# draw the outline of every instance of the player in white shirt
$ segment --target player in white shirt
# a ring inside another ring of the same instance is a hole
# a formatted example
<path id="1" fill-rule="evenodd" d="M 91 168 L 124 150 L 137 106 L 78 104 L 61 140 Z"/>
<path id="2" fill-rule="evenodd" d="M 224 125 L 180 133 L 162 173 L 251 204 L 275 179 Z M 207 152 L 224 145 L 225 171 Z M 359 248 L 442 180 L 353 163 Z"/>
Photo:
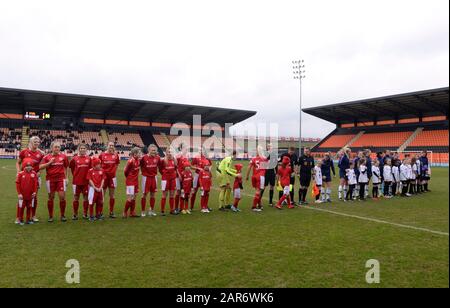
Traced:
<path id="1" fill-rule="evenodd" d="M 392 184 L 392 194 L 395 196 L 401 189 L 400 175 L 400 171 L 399 166 L 395 165 L 393 165 L 392 168 L 392 175 L 393 179 Z"/>
<path id="2" fill-rule="evenodd" d="M 417 187 L 418 169 L 416 156 L 411 159 L 411 167 L 410 182 L 410 186 L 409 193 L 412 195 L 417 193 Z"/>
<path id="3" fill-rule="evenodd" d="M 411 165 L 410 167 L 410 162 L 409 158 L 405 158 L 401 166 L 400 167 L 400 180 L 402 184 L 402 194 L 400 195 L 409 197 L 411 196 L 408 192 L 409 187 L 410 175 Z"/>
<path id="4" fill-rule="evenodd" d="M 367 167 L 366 165 L 366 161 L 364 158 L 359 160 L 359 173 L 360 173 L 358 178 L 359 188 L 359 193 L 360 201 L 365 201 L 365 191 L 366 185 L 368 185 L 369 180 Z"/>
<path id="5" fill-rule="evenodd" d="M 380 164 L 378 160 L 374 160 L 372 168 L 372 181 L 373 185 L 372 190 L 372 196 L 374 199 L 378 199 L 381 180 L 381 174 L 379 166 Z"/>
<path id="6" fill-rule="evenodd" d="M 321 193 L 316 196 L 316 199 L 315 203 L 321 203 L 326 201 L 325 199 L 326 195 L 324 191 L 324 189 L 322 185 L 323 183 L 323 178 L 321 168 L 322 164 L 322 160 L 318 160 L 318 161 L 315 167 L 314 168 L 314 182 L 315 184 L 318 188 L 320 192 Z M 322 195 L 322 199 L 321 197 Z"/>
<path id="7" fill-rule="evenodd" d="M 349 169 L 346 170 L 346 174 L 347 182 L 349 186 L 345 199 L 347 201 L 353 201 L 353 193 L 357 184 L 357 180 L 354 167 L 354 163 L 352 162 L 351 161 Z"/>
<path id="8" fill-rule="evenodd" d="M 384 188 L 384 197 L 387 198 L 391 198 L 393 193 L 390 190 L 393 179 L 392 170 L 392 163 L 391 159 L 386 159 L 385 162 L 384 168 L 383 168 Z"/>

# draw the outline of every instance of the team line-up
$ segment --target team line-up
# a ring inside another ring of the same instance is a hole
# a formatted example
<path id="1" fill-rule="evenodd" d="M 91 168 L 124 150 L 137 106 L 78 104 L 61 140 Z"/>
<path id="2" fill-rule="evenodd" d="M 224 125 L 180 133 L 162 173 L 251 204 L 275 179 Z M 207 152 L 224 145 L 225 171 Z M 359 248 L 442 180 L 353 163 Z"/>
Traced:
<path id="1" fill-rule="evenodd" d="M 28 148 L 21 151 L 16 165 L 17 169 L 16 186 L 18 197 L 16 217 L 16 225 L 32 224 L 40 220 L 35 216 L 38 204 L 37 194 L 41 184 L 40 171 L 46 170 L 46 186 L 48 194 L 48 222 L 54 222 L 54 205 L 55 195 L 59 197 L 60 220 L 66 223 L 66 193 L 69 168 L 72 175 L 73 196 L 73 213 L 72 220 L 78 220 L 80 201 L 83 196 L 82 209 L 83 219 L 94 221 L 104 219 L 103 212 L 105 193 L 109 192 L 109 217 L 114 220 L 115 196 L 117 185 L 116 175 L 120 160 L 113 142 L 109 143 L 106 150 L 97 157 L 92 157 L 87 154 L 87 145 L 81 144 L 76 155 L 69 161 L 68 157 L 61 152 L 61 145 L 57 142 L 53 142 L 47 155 L 39 149 L 40 141 L 39 137 L 32 137 Z M 158 186 L 157 175 L 161 175 L 161 186 L 160 215 L 165 216 L 167 198 L 171 215 L 190 214 L 194 208 L 197 194 L 200 190 L 201 213 L 210 213 L 209 200 L 213 177 L 212 162 L 202 150 L 190 161 L 187 155 L 188 149 L 181 144 L 178 155 L 171 149 L 166 150 L 165 157 L 159 157 L 157 145 L 149 145 L 147 154 L 143 155 L 141 148 L 133 148 L 124 170 L 127 197 L 122 216 L 123 218 L 134 217 L 157 216 L 155 209 Z M 335 173 L 334 164 L 330 154 L 315 162 L 308 148 L 304 149 L 304 154 L 298 159 L 293 148 L 279 158 L 269 144 L 265 152 L 259 147 L 246 172 L 245 179 L 250 180 L 255 191 L 251 211 L 258 212 L 263 211 L 262 198 L 266 187 L 269 187 L 269 204 L 274 207 L 273 199 L 275 187 L 279 192 L 279 199 L 275 207 L 282 210 L 284 204 L 291 209 L 297 205 L 294 201 L 294 186 L 296 177 L 300 178 L 299 205 L 307 204 L 306 197 L 311 181 L 314 185 L 313 193 L 316 203 L 331 202 L 331 173 Z M 427 191 L 430 171 L 425 151 L 421 157 L 406 158 L 402 161 L 385 152 L 382 158 L 371 162 L 370 152 L 360 152 L 355 160 L 350 160 L 350 149 L 345 149 L 338 154 L 340 184 L 338 194 L 341 201 L 364 200 L 368 195 L 369 181 L 373 182 L 372 198 L 378 198 L 382 190 L 386 198 L 390 198 L 400 192 L 404 196 Z M 239 205 L 243 187 L 243 164 L 235 163 L 236 152 L 221 160 L 214 173 L 220 188 L 219 197 L 219 210 L 226 211 L 240 212 Z M 140 191 L 139 182 L 141 173 L 141 215 L 136 214 L 136 200 Z M 150 204 L 147 213 L 147 200 Z"/>

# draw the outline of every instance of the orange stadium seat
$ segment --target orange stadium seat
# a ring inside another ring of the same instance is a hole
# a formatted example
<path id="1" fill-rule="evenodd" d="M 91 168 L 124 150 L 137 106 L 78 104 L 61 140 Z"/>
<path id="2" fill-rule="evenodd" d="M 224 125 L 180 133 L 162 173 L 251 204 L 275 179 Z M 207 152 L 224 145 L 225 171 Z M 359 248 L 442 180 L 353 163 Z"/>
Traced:
<path id="1" fill-rule="evenodd" d="M 448 147 L 449 145 L 449 135 L 448 130 L 425 130 L 416 136 L 416 137 L 409 145 L 409 147 L 433 147 L 431 146 Z"/>
<path id="2" fill-rule="evenodd" d="M 407 132 L 399 132 L 377 133 L 368 133 L 364 134 L 354 142 L 351 146 L 356 148 L 363 147 L 371 148 L 372 147 L 399 147 L 410 137 L 413 132 L 408 130 Z"/>
<path id="3" fill-rule="evenodd" d="M 334 135 L 329 138 L 323 142 L 320 146 L 320 148 L 341 148 L 343 147 L 351 141 L 355 136 L 355 134 L 351 134 L 353 135 Z"/>

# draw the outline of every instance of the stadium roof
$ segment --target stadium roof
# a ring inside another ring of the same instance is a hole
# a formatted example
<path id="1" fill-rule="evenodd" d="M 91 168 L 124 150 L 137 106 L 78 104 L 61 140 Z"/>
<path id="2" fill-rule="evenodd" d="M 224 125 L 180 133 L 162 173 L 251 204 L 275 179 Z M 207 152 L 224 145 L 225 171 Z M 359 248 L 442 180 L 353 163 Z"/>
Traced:
<path id="1" fill-rule="evenodd" d="M 238 123 L 251 117 L 257 113 L 255 111 L 241 110 L 199 106 L 140 100 L 73 94 L 6 88 L 0 88 L 0 112 L 7 113 L 25 114 L 26 112 L 49 113 L 54 117 L 60 116 L 78 118 L 89 118 L 134 121 L 145 121 L 167 123 L 173 124 L 177 122 L 192 123 L 192 115 L 197 114 L 202 115 L 202 123 L 217 123 L 223 126 L 226 123 Z"/>
<path id="2" fill-rule="evenodd" d="M 330 105 L 303 109 L 304 112 L 333 123 L 338 124 L 368 121 L 391 120 L 409 118 L 419 118 L 431 116 L 448 116 L 449 104 L 449 87 L 395 95 L 361 100 Z"/>

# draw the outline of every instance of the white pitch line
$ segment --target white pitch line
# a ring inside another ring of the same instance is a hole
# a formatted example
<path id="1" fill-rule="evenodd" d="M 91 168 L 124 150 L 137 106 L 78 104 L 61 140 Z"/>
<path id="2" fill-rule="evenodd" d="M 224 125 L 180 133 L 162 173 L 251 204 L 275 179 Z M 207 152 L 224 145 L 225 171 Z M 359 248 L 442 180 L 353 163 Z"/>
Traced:
<path id="1" fill-rule="evenodd" d="M 425 232 L 449 237 L 449 233 L 438 231 L 433 230 L 425 228 L 401 224 L 377 219 L 349 214 L 318 208 L 313 207 L 309 206 L 303 206 L 300 208 L 321 212 L 327 213 L 344 217 L 357 219 L 376 223 L 389 225 L 412 230 Z M 240 193 L 247 197 L 253 197 L 252 195 L 245 193 Z M 267 200 L 270 198 L 264 197 L 263 200 Z M 219 188 L 214 188 L 217 189 Z"/>

